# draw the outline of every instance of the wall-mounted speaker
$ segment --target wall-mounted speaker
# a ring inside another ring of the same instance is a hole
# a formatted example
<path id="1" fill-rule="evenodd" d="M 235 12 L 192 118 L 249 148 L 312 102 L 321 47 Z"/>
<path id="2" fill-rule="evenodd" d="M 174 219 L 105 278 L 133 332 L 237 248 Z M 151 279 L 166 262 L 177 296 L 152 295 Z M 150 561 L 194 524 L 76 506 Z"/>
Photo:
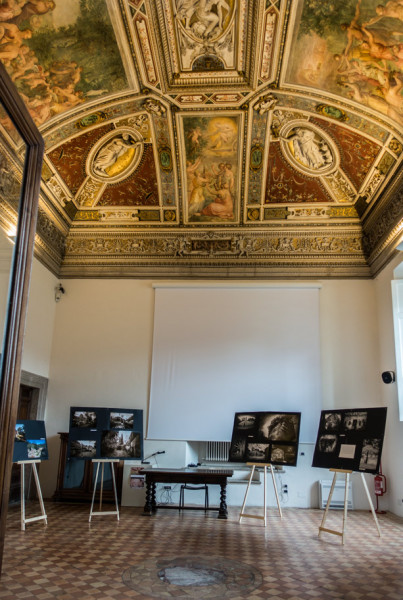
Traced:
<path id="1" fill-rule="evenodd" d="M 382 379 L 385 384 L 387 384 L 395 382 L 395 373 L 392 371 L 386 371 L 382 373 Z"/>

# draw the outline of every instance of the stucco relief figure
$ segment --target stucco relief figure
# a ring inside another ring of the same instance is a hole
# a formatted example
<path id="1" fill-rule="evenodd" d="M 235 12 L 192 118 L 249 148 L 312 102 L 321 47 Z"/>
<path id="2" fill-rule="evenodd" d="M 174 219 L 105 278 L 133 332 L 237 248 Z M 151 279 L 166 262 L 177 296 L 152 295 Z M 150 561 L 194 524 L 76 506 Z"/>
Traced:
<path id="1" fill-rule="evenodd" d="M 177 11 L 176 17 L 184 23 L 184 28 L 199 38 L 207 38 L 222 31 L 225 18 L 230 12 L 231 8 L 229 4 L 224 0 L 178 0 L 176 5 Z"/>
<path id="2" fill-rule="evenodd" d="M 254 105 L 254 109 L 261 115 L 262 115 L 272 109 L 277 104 L 278 100 L 276 97 L 271 94 L 267 94 L 267 95 L 263 97 Z"/>
<path id="3" fill-rule="evenodd" d="M 296 127 L 291 134 L 284 138 L 291 144 L 294 157 L 296 160 L 309 169 L 316 170 L 329 166 L 333 161 L 333 157 L 327 144 L 322 140 L 318 140 L 314 131 L 301 127 Z"/>
<path id="4" fill-rule="evenodd" d="M 154 114 L 158 116 L 162 116 L 166 111 L 166 109 L 164 105 L 158 101 L 151 98 L 148 98 L 143 104 L 144 107 L 146 111 L 152 114 Z"/>
<path id="5" fill-rule="evenodd" d="M 115 138 L 101 149 L 97 154 L 93 162 L 93 171 L 99 175 L 110 177 L 110 169 L 117 163 L 118 159 L 124 155 L 128 150 L 136 147 L 139 143 L 134 140 L 129 134 L 124 133 L 120 136 Z"/>

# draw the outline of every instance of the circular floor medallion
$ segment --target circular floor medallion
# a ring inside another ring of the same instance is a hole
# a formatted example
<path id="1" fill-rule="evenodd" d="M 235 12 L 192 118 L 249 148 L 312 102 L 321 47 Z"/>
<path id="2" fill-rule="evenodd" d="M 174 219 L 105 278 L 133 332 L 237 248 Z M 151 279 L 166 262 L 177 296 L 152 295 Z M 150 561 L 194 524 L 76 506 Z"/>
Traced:
<path id="1" fill-rule="evenodd" d="M 229 599 L 236 595 L 243 595 L 247 596 L 262 584 L 262 577 L 259 571 L 252 566 L 236 561 L 220 558 L 188 557 L 178 557 L 171 559 L 151 559 L 126 569 L 122 575 L 122 579 L 126 586 L 139 592 L 155 598 L 195 598 L 193 591 L 197 591 L 197 599 L 222 600 Z"/>

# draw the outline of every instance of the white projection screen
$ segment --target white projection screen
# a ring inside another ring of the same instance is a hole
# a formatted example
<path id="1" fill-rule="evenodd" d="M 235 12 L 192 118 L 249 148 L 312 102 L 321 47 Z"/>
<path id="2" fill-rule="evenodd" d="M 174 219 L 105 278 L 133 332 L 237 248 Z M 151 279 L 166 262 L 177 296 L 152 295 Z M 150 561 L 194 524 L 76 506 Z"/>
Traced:
<path id="1" fill-rule="evenodd" d="M 301 411 L 300 443 L 315 443 L 321 407 L 319 312 L 319 285 L 303 287 L 252 287 L 162 286 L 155 285 L 154 333 L 147 438 L 163 440 L 207 441 L 230 441 L 235 411 Z"/>

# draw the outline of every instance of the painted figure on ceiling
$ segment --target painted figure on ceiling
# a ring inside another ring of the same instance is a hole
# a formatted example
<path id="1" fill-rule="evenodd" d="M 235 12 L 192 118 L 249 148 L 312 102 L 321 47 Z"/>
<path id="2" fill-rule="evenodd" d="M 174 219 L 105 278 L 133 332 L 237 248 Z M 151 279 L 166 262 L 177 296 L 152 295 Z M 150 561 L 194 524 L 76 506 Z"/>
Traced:
<path id="1" fill-rule="evenodd" d="M 136 147 L 140 143 L 134 141 L 129 134 L 124 133 L 120 136 L 115 138 L 101 149 L 97 154 L 94 160 L 93 165 L 94 172 L 104 176 L 110 176 L 110 169 L 118 160 L 121 157 L 126 153 L 128 149 Z"/>
<path id="2" fill-rule="evenodd" d="M 403 80 L 403 0 L 390 0 L 378 5 L 377 0 L 359 0 L 325 6 L 317 0 L 304 1 L 297 41 L 292 50 L 292 57 L 290 61 L 290 71 L 291 79 L 299 84 L 317 87 L 333 93 L 338 93 L 385 115 L 401 124 L 403 120 L 403 97 L 401 84 Z"/>
<path id="3" fill-rule="evenodd" d="M 325 151 L 322 153 L 319 143 L 316 141 L 314 132 L 308 129 L 300 127 L 297 127 L 294 133 L 287 137 L 287 141 L 292 143 L 294 155 L 297 161 L 314 170 L 321 168 L 326 164 L 325 159 Z"/>
<path id="4" fill-rule="evenodd" d="M 232 9 L 226 0 L 177 0 L 177 18 L 183 20 L 185 29 L 192 32 L 197 38 L 207 38 L 222 31 L 226 17 Z"/>
<path id="5" fill-rule="evenodd" d="M 209 179 L 201 174 L 198 170 L 194 170 L 192 179 L 191 180 L 191 184 L 192 186 L 189 201 L 189 206 L 188 208 L 189 216 L 192 216 L 196 214 L 200 214 L 205 204 L 206 199 L 205 196 L 205 187 L 208 183 Z"/>
<path id="6" fill-rule="evenodd" d="M 223 218 L 234 218 L 233 207 L 233 199 L 229 189 L 228 188 L 228 184 L 224 184 L 224 186 L 216 192 L 216 196 L 213 201 L 209 204 L 201 211 L 201 215 L 208 216 Z"/>
<path id="7" fill-rule="evenodd" d="M 125 85 L 125 76 L 116 41 L 113 36 L 105 35 L 107 30 L 112 31 L 112 27 L 105 3 L 101 0 L 91 0 L 91 2 L 72 2 L 72 10 L 64 10 L 63 3 L 50 0 L 0 0 L 0 57 L 17 87 L 37 125 L 41 125 L 50 118 L 74 107 L 88 99 Z M 91 42 L 86 41 L 86 32 L 91 33 Z M 46 43 L 42 42 L 46 34 Z M 99 47 L 104 50 L 98 53 Z"/>

